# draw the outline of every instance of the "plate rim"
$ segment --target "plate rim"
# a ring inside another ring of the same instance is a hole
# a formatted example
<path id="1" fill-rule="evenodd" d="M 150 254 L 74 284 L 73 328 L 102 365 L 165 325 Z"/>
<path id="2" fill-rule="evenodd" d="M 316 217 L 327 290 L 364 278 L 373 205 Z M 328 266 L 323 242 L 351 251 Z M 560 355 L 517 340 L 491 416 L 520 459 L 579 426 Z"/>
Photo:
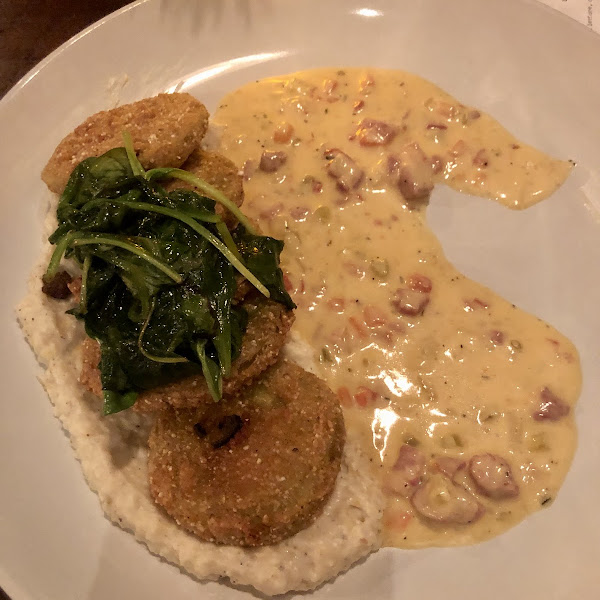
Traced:
<path id="1" fill-rule="evenodd" d="M 27 85 L 44 69 L 50 65 L 61 55 L 73 46 L 81 39 L 91 34 L 97 29 L 109 22 L 132 10 L 147 4 L 156 4 L 161 0 L 137 0 L 100 19 L 66 41 L 35 66 L 14 85 L 0 101 L 0 121 L 2 117 L 2 110 L 7 104 L 16 100 L 22 92 L 27 90 Z M 554 8 L 544 4 L 539 0 L 511 0 L 513 5 L 525 4 L 538 10 L 544 10 L 549 15 L 554 13 L 554 19 L 559 18 L 573 27 L 582 28 L 588 33 L 584 35 L 592 35 L 597 39 L 598 34 L 591 30 L 586 26 L 578 22 Z M 17 587 L 7 583 L 12 580 L 5 570 L 4 566 L 0 564 L 0 570 L 3 576 L 2 583 L 7 591 Z M 368 5 L 392 5 L 385 0 L 371 0 Z M 496 4 L 505 4 L 507 0 L 495 0 Z"/>

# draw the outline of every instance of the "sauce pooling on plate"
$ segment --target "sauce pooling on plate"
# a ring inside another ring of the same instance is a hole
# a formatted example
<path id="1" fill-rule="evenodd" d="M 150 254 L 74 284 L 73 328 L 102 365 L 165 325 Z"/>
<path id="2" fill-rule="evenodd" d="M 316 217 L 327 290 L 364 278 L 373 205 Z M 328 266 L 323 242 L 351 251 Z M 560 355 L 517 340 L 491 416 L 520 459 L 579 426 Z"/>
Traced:
<path id="1" fill-rule="evenodd" d="M 460 274 L 448 261 L 426 221 L 426 205 L 434 184 L 444 183 L 456 189 L 496 200 L 511 208 L 525 208 L 550 195 L 564 180 L 572 167 L 518 141 L 489 116 L 464 105 L 425 80 L 401 71 L 319 69 L 252 83 L 225 97 L 214 120 L 222 129 L 221 150 L 244 169 L 247 213 L 259 220 L 266 233 L 285 239 L 282 265 L 298 308 L 294 330 L 313 350 L 320 374 L 340 396 L 349 434 L 362 439 L 380 473 L 388 503 L 384 518 L 385 544 L 402 547 L 469 544 L 495 536 L 533 512 L 552 503 L 570 465 L 576 442 L 573 408 L 579 394 L 581 375 L 576 348 L 558 331 Z"/>

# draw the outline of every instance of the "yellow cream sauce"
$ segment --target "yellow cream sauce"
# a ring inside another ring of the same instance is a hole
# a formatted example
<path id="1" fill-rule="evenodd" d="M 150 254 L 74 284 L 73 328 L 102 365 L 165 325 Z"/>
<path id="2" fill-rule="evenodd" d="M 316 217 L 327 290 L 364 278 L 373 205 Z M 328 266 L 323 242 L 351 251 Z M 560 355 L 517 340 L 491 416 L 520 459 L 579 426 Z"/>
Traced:
<path id="1" fill-rule="evenodd" d="M 460 274 L 447 260 L 425 217 L 431 187 L 437 183 L 499 201 L 510 208 L 524 208 L 548 196 L 563 182 L 572 167 L 518 141 L 487 114 L 463 105 L 426 80 L 403 72 L 368 69 L 319 69 L 251 83 L 225 97 L 213 120 L 222 130 L 221 150 L 243 169 L 245 178 L 245 210 L 268 233 L 285 241 L 282 263 L 297 310 L 294 331 L 312 347 L 320 374 L 338 394 L 344 407 L 348 434 L 362 438 L 379 471 L 388 502 L 384 520 L 386 545 L 405 547 L 468 544 L 495 536 L 533 512 L 552 503 L 570 465 L 576 442 L 573 408 L 580 392 L 581 376 L 576 348 L 556 330 Z M 498 492 L 484 485 L 495 477 L 509 487 Z M 441 467 L 440 457 L 456 458 L 450 471 Z M 410 468 L 416 453 L 418 466 Z"/>

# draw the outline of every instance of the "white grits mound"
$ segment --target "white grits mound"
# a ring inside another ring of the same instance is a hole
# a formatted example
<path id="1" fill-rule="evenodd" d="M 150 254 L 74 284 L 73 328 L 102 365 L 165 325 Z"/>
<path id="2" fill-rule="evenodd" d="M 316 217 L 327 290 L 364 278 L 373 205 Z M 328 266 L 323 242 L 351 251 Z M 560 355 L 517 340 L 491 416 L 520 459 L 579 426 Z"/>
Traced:
<path id="1" fill-rule="evenodd" d="M 273 595 L 292 590 L 310 590 L 349 568 L 352 564 L 379 547 L 381 543 L 381 519 L 383 500 L 377 484 L 370 474 L 367 458 L 355 441 L 348 440 L 340 473 L 335 490 L 322 515 L 308 528 L 278 545 L 254 549 L 215 545 L 201 541 L 183 530 L 154 503 L 149 493 L 147 478 L 147 440 L 153 418 L 130 411 L 102 418 L 100 401 L 85 391 L 78 381 L 81 363 L 79 347 L 84 335 L 82 328 L 72 316 L 64 314 L 68 303 L 50 299 L 41 292 L 41 278 L 52 250 L 48 247 L 30 279 L 28 294 L 18 308 L 18 318 L 28 340 L 44 370 L 40 378 L 54 406 L 55 413 L 67 432 L 90 488 L 95 491 L 108 518 L 130 531 L 152 551 L 201 579 L 227 577 L 235 584 L 252 586 L 263 593 Z M 288 350 L 288 357 L 308 366 L 295 339 Z M 50 233 L 55 225 L 55 200 L 51 205 L 45 233 Z"/>

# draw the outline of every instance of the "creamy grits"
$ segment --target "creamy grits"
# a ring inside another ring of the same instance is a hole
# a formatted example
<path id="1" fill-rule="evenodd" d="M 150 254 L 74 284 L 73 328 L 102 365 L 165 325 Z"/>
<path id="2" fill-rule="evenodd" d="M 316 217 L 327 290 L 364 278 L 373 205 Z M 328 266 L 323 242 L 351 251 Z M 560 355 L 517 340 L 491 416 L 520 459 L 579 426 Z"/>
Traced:
<path id="1" fill-rule="evenodd" d="M 298 309 L 294 332 L 311 346 L 320 376 L 337 392 L 344 407 L 348 432 L 369 450 L 388 502 L 384 518 L 385 544 L 402 547 L 467 544 L 493 537 L 554 500 L 572 460 L 577 439 L 573 413 L 582 380 L 576 348 L 558 331 L 460 274 L 446 259 L 440 244 L 426 223 L 426 205 L 433 186 L 442 183 L 465 192 L 493 199 L 511 208 L 526 208 L 551 194 L 570 173 L 571 164 L 551 158 L 516 139 L 488 115 L 464 105 L 424 79 L 402 72 L 368 69 L 319 69 L 251 83 L 225 97 L 213 120 L 222 130 L 221 151 L 244 169 L 247 212 L 269 234 L 286 240 L 281 262 Z"/>
<path id="2" fill-rule="evenodd" d="M 332 496 L 321 514 L 312 525 L 278 544 L 252 549 L 205 542 L 184 530 L 154 502 L 148 487 L 148 437 L 154 418 L 130 410 L 102 418 L 97 397 L 83 390 L 78 378 L 82 367 L 81 345 L 85 335 L 82 325 L 65 311 L 65 305 L 41 293 L 40 282 L 53 250 L 48 243 L 29 280 L 27 295 L 16 310 L 20 324 L 43 369 L 40 379 L 52 402 L 55 414 L 60 419 L 81 466 L 88 485 L 96 492 L 106 516 L 116 524 L 131 532 L 153 552 L 202 580 L 215 580 L 226 576 L 234 585 L 251 586 L 266 595 L 277 595 L 293 590 L 311 590 L 340 573 L 381 546 L 381 514 L 384 502 L 383 494 L 372 493 L 377 477 L 368 473 L 369 458 L 357 441 L 349 440 L 346 444 L 341 470 Z M 52 197 L 44 228 L 44 239 L 56 228 L 56 197 Z M 311 367 L 311 360 L 301 342 L 295 340 L 292 345 L 295 351 L 293 358 Z"/>

